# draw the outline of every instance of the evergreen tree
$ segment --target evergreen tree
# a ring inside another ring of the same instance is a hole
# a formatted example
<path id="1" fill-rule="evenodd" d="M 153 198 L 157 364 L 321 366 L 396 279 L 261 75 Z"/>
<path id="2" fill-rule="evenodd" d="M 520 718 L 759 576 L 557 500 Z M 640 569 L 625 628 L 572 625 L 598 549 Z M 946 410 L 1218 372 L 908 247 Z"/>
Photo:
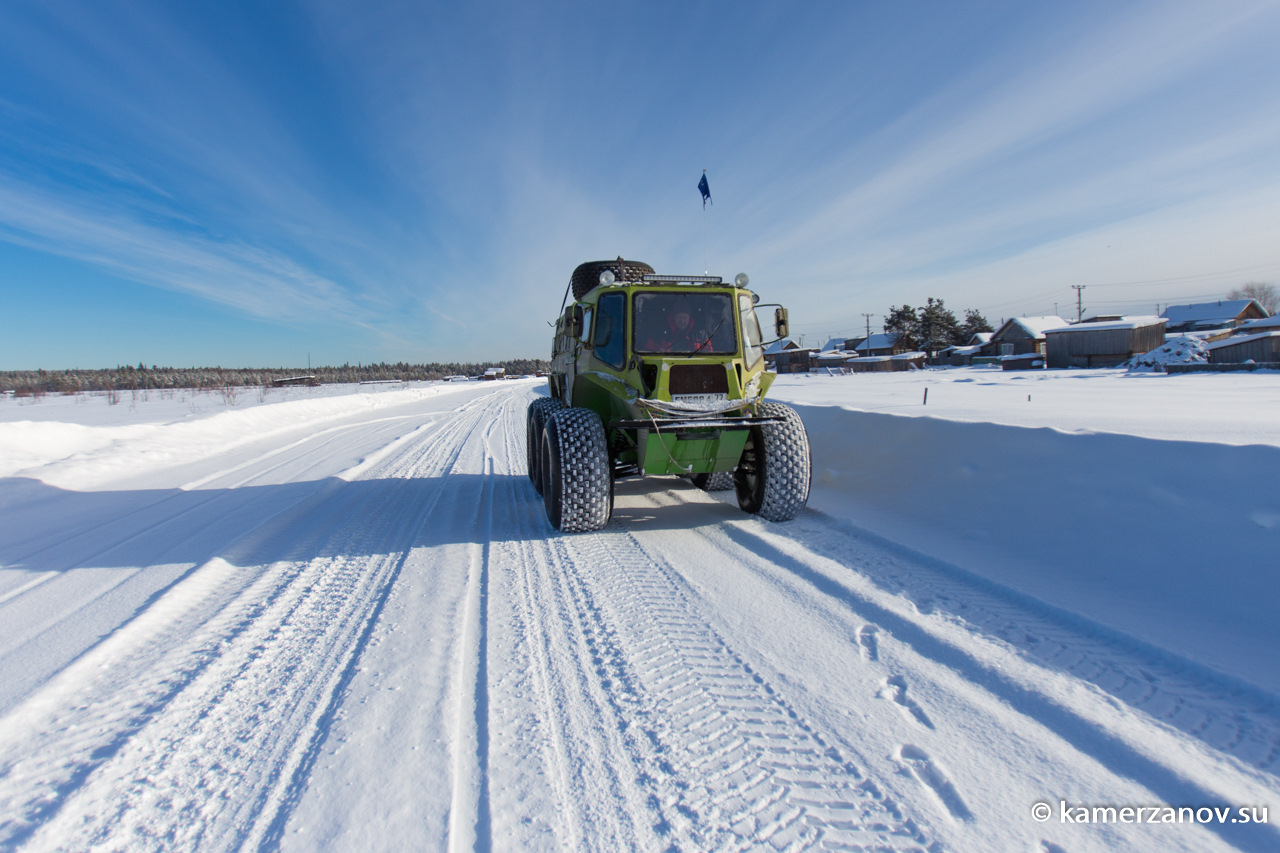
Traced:
<path id="1" fill-rule="evenodd" d="M 920 348 L 932 355 L 944 348 L 954 345 L 961 335 L 959 323 L 953 312 L 945 308 L 943 300 L 929 297 L 925 307 L 919 309 L 918 321 L 920 340 Z"/>
<path id="2" fill-rule="evenodd" d="M 993 328 L 984 316 L 976 309 L 966 309 L 964 322 L 960 325 L 960 330 L 962 339 L 961 344 L 967 344 L 974 334 L 982 332 L 994 332 Z"/>
<path id="3" fill-rule="evenodd" d="M 898 308 L 892 308 L 886 317 L 883 327 L 885 334 L 898 335 L 898 341 L 910 350 L 916 350 L 920 343 L 920 324 L 916 311 L 910 306 L 905 304 Z"/>

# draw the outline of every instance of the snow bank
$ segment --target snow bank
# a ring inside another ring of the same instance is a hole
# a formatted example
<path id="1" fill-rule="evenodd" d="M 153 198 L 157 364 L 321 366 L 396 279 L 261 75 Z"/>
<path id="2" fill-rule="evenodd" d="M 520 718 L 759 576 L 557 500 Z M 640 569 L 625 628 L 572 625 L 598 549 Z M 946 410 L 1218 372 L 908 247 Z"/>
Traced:
<path id="1" fill-rule="evenodd" d="M 272 403 L 245 408 L 228 408 L 214 414 L 183 412 L 157 399 L 154 406 L 139 404 L 135 413 L 115 406 L 109 413 L 117 418 L 130 417 L 145 422 L 85 425 L 51 420 L 58 417 L 93 419 L 103 414 L 86 406 L 50 401 L 20 410 L 46 419 L 0 422 L 0 477 L 32 477 L 63 488 L 88 489 L 118 477 L 222 454 L 248 444 L 290 432 L 310 433 L 342 419 L 435 396 L 466 391 L 470 385 L 431 384 L 404 388 L 373 390 L 348 385 L 349 393 Z M 175 421 L 153 420 L 148 408 L 168 412 Z"/>
<path id="2" fill-rule="evenodd" d="M 1280 618 L 1280 577 L 1275 554 L 1280 550 L 1280 448 L 1153 440 L 1113 434 L 1084 434 L 853 411 L 838 406 L 799 406 L 813 446 L 814 488 L 810 506 L 863 530 L 1164 649 L 1272 691 L 1280 692 Z"/>
<path id="3" fill-rule="evenodd" d="M 1169 340 L 1163 345 L 1147 353 L 1134 356 L 1126 365 L 1130 370 L 1153 370 L 1160 366 L 1171 364 L 1202 364 L 1208 362 L 1209 348 L 1202 339 L 1192 336 L 1179 336 Z"/>

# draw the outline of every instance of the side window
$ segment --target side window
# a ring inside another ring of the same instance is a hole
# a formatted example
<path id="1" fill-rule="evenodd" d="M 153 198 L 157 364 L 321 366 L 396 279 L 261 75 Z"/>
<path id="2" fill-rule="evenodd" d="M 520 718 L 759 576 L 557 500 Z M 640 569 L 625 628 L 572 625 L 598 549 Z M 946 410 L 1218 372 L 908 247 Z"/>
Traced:
<path id="1" fill-rule="evenodd" d="M 739 294 L 739 311 L 744 343 L 744 353 L 747 369 L 753 368 L 763 356 L 762 336 L 752 298 L 744 294 Z"/>
<path id="2" fill-rule="evenodd" d="M 616 368 L 622 368 L 625 361 L 625 297 L 621 292 L 603 295 L 598 301 L 592 338 L 592 344 L 596 358 Z"/>

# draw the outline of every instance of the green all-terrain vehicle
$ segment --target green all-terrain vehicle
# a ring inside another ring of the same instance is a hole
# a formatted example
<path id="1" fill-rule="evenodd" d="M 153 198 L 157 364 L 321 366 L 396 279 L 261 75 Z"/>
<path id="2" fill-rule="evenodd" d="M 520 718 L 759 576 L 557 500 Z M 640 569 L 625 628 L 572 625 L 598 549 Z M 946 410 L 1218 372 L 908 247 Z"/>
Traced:
<path id="1" fill-rule="evenodd" d="M 716 276 L 656 275 L 648 264 L 621 260 L 582 263 L 569 281 L 574 298 L 556 322 L 549 395 L 528 406 L 527 453 L 530 480 L 544 499 L 549 521 L 560 531 L 575 532 L 601 529 L 611 518 L 615 478 L 646 475 L 684 475 L 705 490 L 735 489 L 741 509 L 772 521 L 791 520 L 806 506 L 811 469 L 808 437 L 797 413 L 787 405 L 762 401 L 776 374 L 765 372 L 764 343 L 756 314 L 757 296 L 748 289 L 745 273 L 728 285 Z M 777 306 L 774 325 L 778 338 L 787 336 L 787 311 Z"/>

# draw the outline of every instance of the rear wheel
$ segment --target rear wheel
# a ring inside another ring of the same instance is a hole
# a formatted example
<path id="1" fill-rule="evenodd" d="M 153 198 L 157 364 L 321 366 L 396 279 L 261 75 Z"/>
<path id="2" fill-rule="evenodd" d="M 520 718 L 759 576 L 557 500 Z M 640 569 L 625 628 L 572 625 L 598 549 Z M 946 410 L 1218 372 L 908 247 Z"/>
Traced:
<path id="1" fill-rule="evenodd" d="M 555 397 L 542 397 L 530 403 L 527 413 L 527 431 L 526 435 L 528 475 L 537 493 L 542 494 L 544 486 L 541 477 L 541 451 L 543 430 L 549 413 L 564 408 L 564 403 Z"/>
<path id="2" fill-rule="evenodd" d="M 717 472 L 713 473 L 695 474 L 691 476 L 692 483 L 700 489 L 707 491 L 726 491 L 735 487 L 733 472 Z"/>
<path id="3" fill-rule="evenodd" d="M 543 430 L 540 465 L 544 502 L 548 518 L 552 525 L 563 532 L 583 532 L 601 529 L 607 524 L 612 512 L 613 498 L 612 468 L 602 421 L 593 410 L 582 408 L 564 408 L 549 413 Z"/>
<path id="4" fill-rule="evenodd" d="M 788 406 L 776 403 L 761 403 L 758 407 L 759 415 L 781 419 L 779 423 L 768 423 L 751 427 L 748 439 L 734 476 L 734 483 L 740 507 L 747 512 L 759 515 L 769 521 L 790 521 L 805 508 L 809 491 L 811 470 L 810 451 L 806 432 L 798 414 Z"/>

